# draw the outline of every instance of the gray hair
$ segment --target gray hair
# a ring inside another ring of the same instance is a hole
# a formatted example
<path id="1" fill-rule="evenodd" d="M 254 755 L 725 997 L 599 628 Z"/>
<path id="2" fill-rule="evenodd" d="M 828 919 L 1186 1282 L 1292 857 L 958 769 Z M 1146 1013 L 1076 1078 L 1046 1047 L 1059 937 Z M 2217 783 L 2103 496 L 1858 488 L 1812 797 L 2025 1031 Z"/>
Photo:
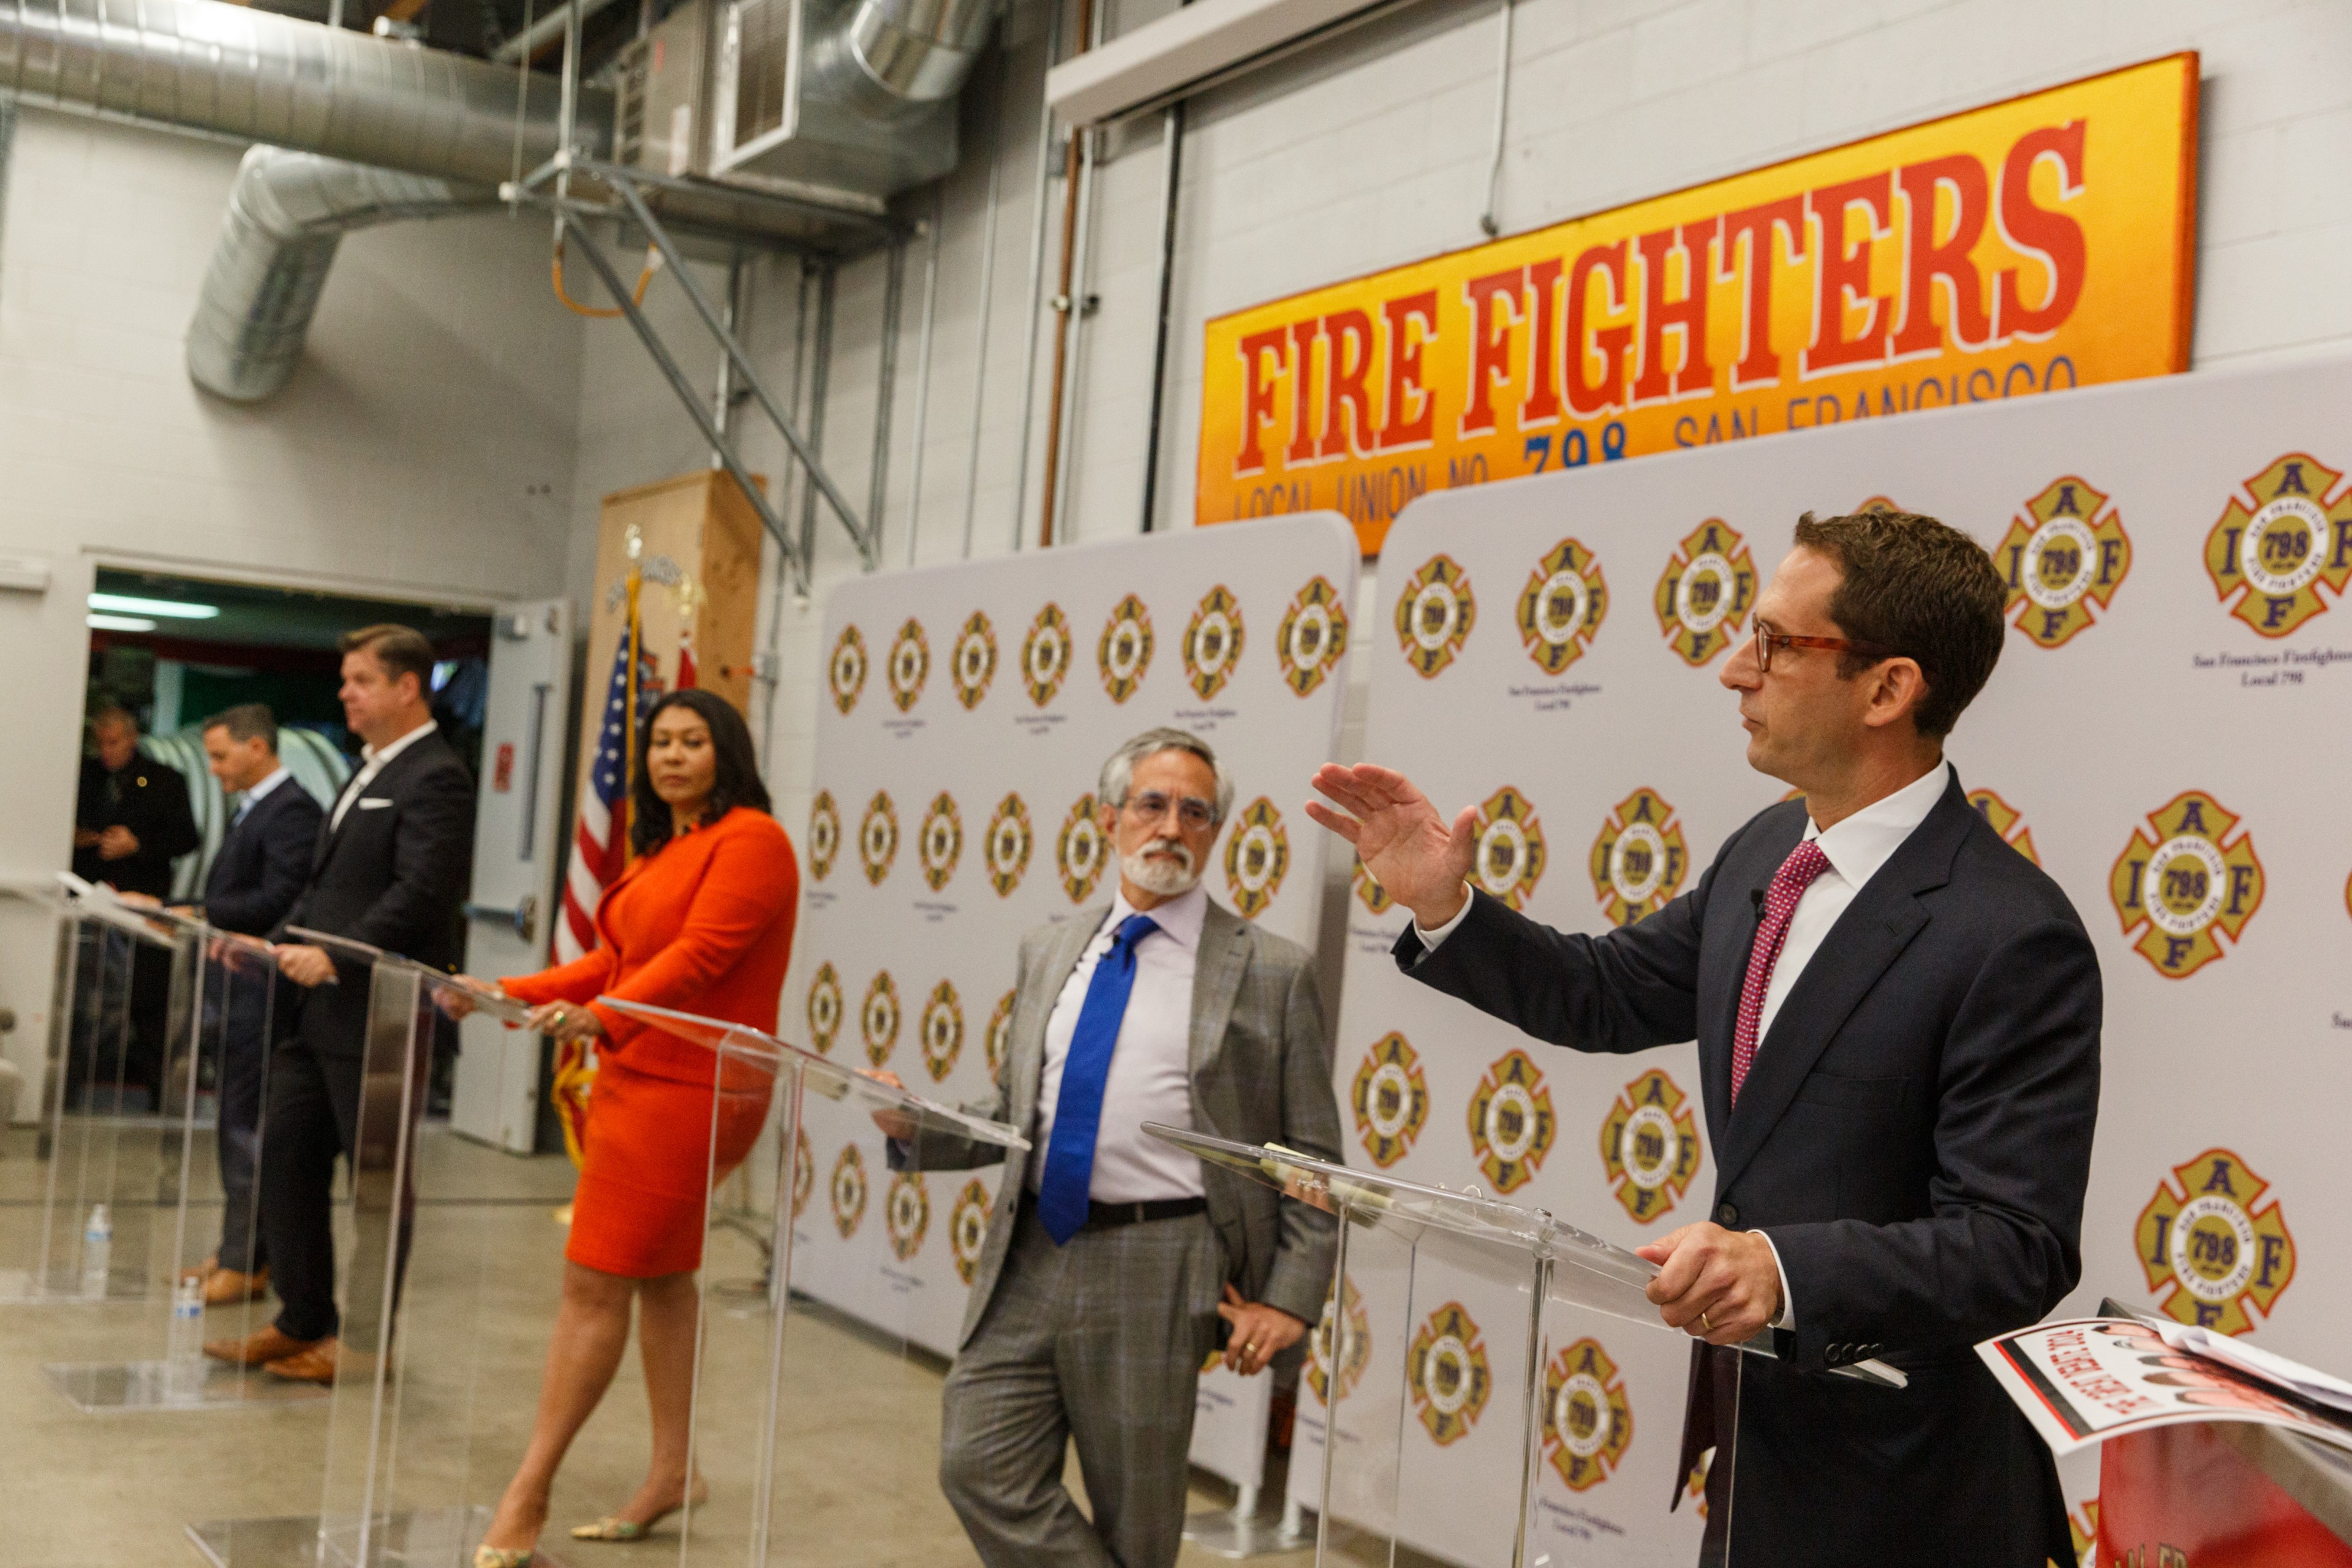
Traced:
<path id="1" fill-rule="evenodd" d="M 268 750 L 274 753 L 278 748 L 278 727 L 268 705 L 253 702 L 236 705 L 206 718 L 203 722 L 200 732 L 207 732 L 215 729 L 224 729 L 232 742 L 244 742 L 258 738 L 266 741 Z"/>
<path id="2" fill-rule="evenodd" d="M 1098 782 L 1097 798 L 1106 805 L 1124 806 L 1129 792 L 1134 766 L 1141 760 L 1166 751 L 1181 751 L 1198 757 L 1209 765 L 1215 775 L 1215 820 L 1221 824 L 1229 815 L 1236 787 L 1231 775 L 1206 742 L 1187 731 L 1160 726 L 1139 733 L 1120 745 L 1103 764 Z"/>

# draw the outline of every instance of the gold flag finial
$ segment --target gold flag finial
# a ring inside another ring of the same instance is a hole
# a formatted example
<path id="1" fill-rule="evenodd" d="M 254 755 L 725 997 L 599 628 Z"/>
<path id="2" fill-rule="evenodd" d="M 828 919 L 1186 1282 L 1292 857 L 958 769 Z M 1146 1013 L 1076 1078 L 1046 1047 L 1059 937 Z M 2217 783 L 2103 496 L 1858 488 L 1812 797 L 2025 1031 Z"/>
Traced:
<path id="1" fill-rule="evenodd" d="M 644 546 L 643 533 L 639 525 L 633 523 L 627 526 L 625 534 L 626 555 L 633 563 L 640 559 Z"/>

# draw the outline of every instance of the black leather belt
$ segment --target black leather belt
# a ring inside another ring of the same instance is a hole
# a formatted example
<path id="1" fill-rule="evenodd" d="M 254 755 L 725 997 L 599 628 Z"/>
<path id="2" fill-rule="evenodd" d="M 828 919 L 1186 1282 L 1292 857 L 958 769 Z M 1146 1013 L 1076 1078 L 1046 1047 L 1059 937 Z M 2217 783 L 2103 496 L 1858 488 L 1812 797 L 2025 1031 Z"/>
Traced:
<path id="1" fill-rule="evenodd" d="M 1089 1202 L 1087 1230 L 1108 1229 L 1138 1223 L 1172 1219 L 1204 1213 L 1207 1206 L 1204 1196 L 1175 1199 L 1122 1203 Z M 1024 1203 L 1034 1209 L 1037 1201 L 1036 1194 L 1024 1191 Z"/>

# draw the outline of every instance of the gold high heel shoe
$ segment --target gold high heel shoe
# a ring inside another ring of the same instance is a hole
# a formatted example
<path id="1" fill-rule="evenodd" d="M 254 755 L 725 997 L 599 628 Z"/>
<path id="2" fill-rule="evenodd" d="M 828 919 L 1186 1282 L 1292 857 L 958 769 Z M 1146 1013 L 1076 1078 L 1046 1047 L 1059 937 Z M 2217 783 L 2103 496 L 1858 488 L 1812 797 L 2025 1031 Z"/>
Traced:
<path id="1" fill-rule="evenodd" d="M 708 1501 L 709 1494 L 707 1480 L 696 1485 L 683 1503 L 662 1510 L 650 1519 L 641 1522 L 610 1515 L 572 1529 L 570 1534 L 572 1539 L 584 1542 L 631 1542 L 646 1539 L 656 1526 L 682 1507 L 700 1506 Z M 478 1563 L 475 1568 L 523 1568 L 517 1564 L 485 1564 Z"/>

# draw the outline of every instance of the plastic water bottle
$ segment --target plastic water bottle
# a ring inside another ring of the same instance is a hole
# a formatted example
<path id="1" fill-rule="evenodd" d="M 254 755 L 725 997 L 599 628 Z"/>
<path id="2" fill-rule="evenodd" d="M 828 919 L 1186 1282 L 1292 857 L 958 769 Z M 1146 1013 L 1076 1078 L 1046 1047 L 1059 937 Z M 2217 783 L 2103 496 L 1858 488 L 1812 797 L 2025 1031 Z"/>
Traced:
<path id="1" fill-rule="evenodd" d="M 85 1299 L 103 1300 L 108 1293 L 110 1266 L 111 1223 L 107 1205 L 100 1202 L 93 1205 L 84 1231 L 82 1262 L 81 1293 Z"/>
<path id="2" fill-rule="evenodd" d="M 192 1398 L 199 1393 L 205 1375 L 202 1352 L 205 1307 L 202 1280 L 193 1278 L 177 1280 L 167 1346 L 167 1380 L 174 1398 Z"/>

